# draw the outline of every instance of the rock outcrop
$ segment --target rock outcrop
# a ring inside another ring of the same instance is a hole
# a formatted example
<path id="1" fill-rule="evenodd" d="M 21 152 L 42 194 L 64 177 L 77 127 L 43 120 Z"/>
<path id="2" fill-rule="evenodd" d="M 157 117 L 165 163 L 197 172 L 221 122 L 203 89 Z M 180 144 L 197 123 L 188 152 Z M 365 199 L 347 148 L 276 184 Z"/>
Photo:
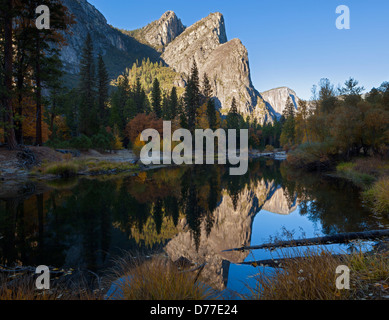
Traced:
<path id="1" fill-rule="evenodd" d="M 168 11 L 164 13 L 160 19 L 155 21 L 140 29 L 130 32 L 134 37 L 140 41 L 144 42 L 155 48 L 160 51 L 171 42 L 185 30 L 185 28 L 180 20 L 173 11 Z"/>
<path id="2" fill-rule="evenodd" d="M 184 32 L 168 45 L 162 55 L 162 59 L 177 72 L 188 76 L 195 60 L 199 70 L 200 78 L 206 72 L 210 80 L 216 104 L 221 110 L 222 114 L 226 115 L 231 107 L 232 98 L 235 97 L 238 105 L 238 111 L 245 117 L 248 115 L 255 116 L 260 123 L 272 118 L 271 112 L 267 111 L 264 103 L 261 109 L 261 99 L 259 94 L 255 89 L 251 81 L 249 62 L 247 50 L 239 39 L 227 40 L 224 17 L 221 13 L 213 13 L 187 28 Z"/>
<path id="3" fill-rule="evenodd" d="M 187 28 L 183 33 L 167 46 L 162 56 L 163 60 L 176 71 L 188 75 L 194 60 L 195 60 L 199 68 L 204 65 L 212 51 L 219 47 L 222 44 L 227 42 L 224 20 L 223 16 L 219 13 L 213 13 Z"/>
<path id="4" fill-rule="evenodd" d="M 267 105 L 268 109 L 274 110 L 277 117 L 281 117 L 287 102 L 289 96 L 294 104 L 296 110 L 298 109 L 300 100 L 297 96 L 295 92 L 289 88 L 285 87 L 279 87 L 281 88 L 272 89 L 260 94 Z"/>
<path id="5" fill-rule="evenodd" d="M 159 60 L 159 55 L 156 50 L 119 31 L 108 24 L 106 18 L 92 5 L 85 0 L 62 0 L 63 4 L 68 8 L 69 14 L 73 15 L 75 22 L 69 29 L 69 33 L 65 34 L 65 39 L 67 43 L 60 51 L 60 57 L 64 65 L 64 69 L 70 74 L 74 75 L 78 73 L 82 50 L 88 33 L 91 35 L 93 43 L 95 55 L 101 54 L 106 62 L 108 71 L 111 78 L 117 77 L 126 67 L 130 67 L 137 59 L 141 60 L 148 57 L 153 61 Z"/>
<path id="6" fill-rule="evenodd" d="M 239 39 L 234 39 L 217 47 L 209 56 L 205 63 L 199 67 L 200 74 L 207 73 L 211 83 L 217 106 L 220 107 L 223 114 L 228 113 L 233 97 L 235 97 L 238 104 L 238 109 L 244 116 L 253 113 L 258 101 L 258 93 L 253 86 L 251 82 L 250 70 L 247 50 L 243 45 Z"/>

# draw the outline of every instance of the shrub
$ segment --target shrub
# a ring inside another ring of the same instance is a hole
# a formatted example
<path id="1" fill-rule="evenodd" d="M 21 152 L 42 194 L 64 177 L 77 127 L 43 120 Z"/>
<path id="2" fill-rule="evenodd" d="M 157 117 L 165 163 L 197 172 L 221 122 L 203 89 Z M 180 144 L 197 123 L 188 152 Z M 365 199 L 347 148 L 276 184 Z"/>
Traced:
<path id="1" fill-rule="evenodd" d="M 91 143 L 92 147 L 102 151 L 107 150 L 111 150 L 114 138 L 113 140 L 113 138 L 112 134 L 110 134 L 101 132 L 96 135 L 92 136 L 91 141 Z"/>
<path id="2" fill-rule="evenodd" d="M 352 170 L 355 166 L 355 164 L 351 162 L 341 162 L 343 163 L 339 163 L 336 168 L 337 170 L 337 172 L 346 172 Z"/>
<path id="3" fill-rule="evenodd" d="M 274 147 L 271 145 L 267 145 L 265 149 L 266 152 L 274 152 Z"/>
<path id="4" fill-rule="evenodd" d="M 56 163 L 52 164 L 45 168 L 45 173 L 59 176 L 63 178 L 67 178 L 72 177 L 77 175 L 79 168 L 80 167 L 76 164 L 71 162 L 63 162 L 59 163 Z"/>
<path id="5" fill-rule="evenodd" d="M 305 143 L 301 145 L 293 151 L 289 152 L 288 157 L 288 162 L 293 166 L 299 168 L 313 169 L 318 168 L 324 168 L 329 167 L 332 163 L 332 159 L 336 154 L 336 149 L 331 141 L 319 143 L 318 142 L 310 143 Z"/>
<path id="6" fill-rule="evenodd" d="M 87 150 L 91 148 L 92 146 L 92 142 L 90 138 L 84 135 L 79 135 L 81 136 L 72 139 L 71 144 L 72 147 L 79 150 Z"/>
<path id="7" fill-rule="evenodd" d="M 45 145 L 51 148 L 58 149 L 67 149 L 71 147 L 71 142 L 70 140 L 62 141 L 57 139 L 53 139 L 46 142 Z"/>

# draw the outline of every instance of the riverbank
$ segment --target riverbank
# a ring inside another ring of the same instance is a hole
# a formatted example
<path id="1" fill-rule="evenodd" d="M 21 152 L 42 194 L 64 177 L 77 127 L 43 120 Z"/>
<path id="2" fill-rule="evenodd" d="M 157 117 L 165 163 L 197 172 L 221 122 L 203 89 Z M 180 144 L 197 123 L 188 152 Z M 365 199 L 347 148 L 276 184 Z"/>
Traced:
<path id="1" fill-rule="evenodd" d="M 29 146 L 23 150 L 10 151 L 4 147 L 0 147 L 0 183 L 4 186 L 10 186 L 29 179 L 48 180 L 78 176 L 86 176 L 115 175 L 124 173 L 135 174 L 144 171 L 166 167 L 166 165 L 152 165 L 146 166 L 142 164 L 138 164 L 138 159 L 134 153 L 129 150 L 122 150 L 111 153 L 101 153 L 95 150 L 80 151 L 68 150 L 56 150 L 46 147 L 37 147 Z"/>
<path id="2" fill-rule="evenodd" d="M 361 188 L 361 193 L 364 201 L 372 210 L 376 214 L 384 214 L 389 215 L 389 161 L 378 158 L 358 158 L 352 161 L 339 163 L 336 168 L 335 176 L 351 181 L 354 184 Z"/>
<path id="3" fill-rule="evenodd" d="M 152 165 L 146 166 L 140 163 L 137 156 L 130 150 L 121 150 L 110 153 L 106 152 L 102 153 L 95 150 L 80 151 L 76 150 L 57 150 L 47 147 L 42 147 L 28 146 L 21 150 L 14 151 L 10 151 L 3 145 L 0 149 L 0 183 L 7 184 L 12 184 L 32 178 L 43 180 L 49 180 L 57 178 L 68 178 L 74 176 L 84 176 L 115 175 L 123 173 L 138 173 L 143 171 L 165 167 L 169 165 Z M 267 158 L 277 160 L 285 160 L 287 155 L 284 151 L 264 152 L 257 150 L 250 150 L 249 155 L 249 159 Z"/>

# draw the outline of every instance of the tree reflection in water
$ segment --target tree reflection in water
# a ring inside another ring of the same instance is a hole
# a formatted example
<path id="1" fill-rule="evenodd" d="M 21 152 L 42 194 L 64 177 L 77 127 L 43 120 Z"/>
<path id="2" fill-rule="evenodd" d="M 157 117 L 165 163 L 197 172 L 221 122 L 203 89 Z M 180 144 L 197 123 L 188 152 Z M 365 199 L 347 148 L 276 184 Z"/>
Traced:
<path id="1" fill-rule="evenodd" d="M 61 267 L 86 268 L 95 271 L 107 266 L 112 258 L 123 250 L 136 251 L 165 250 L 172 259 L 185 256 L 191 260 L 215 260 L 209 263 L 209 273 L 215 277 L 219 287 L 225 286 L 229 263 L 243 261 L 244 254 L 233 256 L 220 253 L 223 249 L 250 244 L 253 220 L 265 204 L 268 211 L 275 206 L 280 210 L 284 207 L 291 208 L 298 207 L 300 214 L 321 225 L 325 234 L 379 228 L 379 222 L 362 207 L 359 191 L 348 182 L 327 178 L 323 175 L 302 173 L 289 170 L 286 165 L 271 161 L 251 161 L 247 175 L 230 177 L 228 168 L 224 166 L 194 166 L 161 169 L 142 173 L 135 177 L 114 178 L 109 180 L 97 179 L 86 179 L 51 182 L 47 185 L 29 183 L 0 193 L 0 264 L 47 265 Z"/>

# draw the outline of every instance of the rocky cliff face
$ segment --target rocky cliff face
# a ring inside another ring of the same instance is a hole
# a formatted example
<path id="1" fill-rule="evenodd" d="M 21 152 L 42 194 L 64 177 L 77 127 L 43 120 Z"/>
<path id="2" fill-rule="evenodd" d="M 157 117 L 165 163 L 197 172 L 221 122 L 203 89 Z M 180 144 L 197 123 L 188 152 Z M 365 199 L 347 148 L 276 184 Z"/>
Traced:
<path id="1" fill-rule="evenodd" d="M 140 43 L 132 37 L 126 35 L 110 26 L 104 16 L 92 5 L 85 0 L 62 0 L 63 4 L 69 9 L 69 13 L 73 15 L 76 23 L 70 27 L 69 33 L 65 37 L 68 45 L 61 49 L 61 59 L 65 66 L 64 70 L 71 74 L 77 74 L 79 71 L 79 65 L 83 46 L 88 33 L 90 33 L 93 41 L 95 55 L 102 54 L 107 65 L 107 68 L 111 77 L 116 77 L 137 59 L 141 60 L 148 57 L 153 61 L 159 60 L 159 54 L 152 48 L 146 45 Z"/>
<path id="2" fill-rule="evenodd" d="M 201 78 L 205 72 L 210 79 L 216 103 L 221 110 L 222 114 L 227 114 L 231 106 L 232 98 L 235 97 L 238 104 L 238 109 L 244 116 L 253 115 L 262 123 L 269 117 L 270 113 L 265 110 L 256 110 L 260 105 L 260 96 L 253 86 L 251 80 L 250 70 L 247 50 L 238 38 L 227 42 L 224 17 L 219 13 L 213 13 L 188 28 L 172 42 L 167 46 L 162 56 L 163 60 L 176 71 L 183 74 L 187 77 L 190 73 L 190 70 L 194 60 L 196 60 Z M 266 104 L 262 107 L 266 110 Z"/>
<path id="3" fill-rule="evenodd" d="M 160 51 L 171 42 L 185 30 L 185 28 L 180 20 L 173 11 L 168 11 L 163 14 L 161 18 L 140 29 L 131 32 L 128 34 L 132 34 L 138 40 L 146 43 Z"/>
<path id="4" fill-rule="evenodd" d="M 213 13 L 189 27 L 178 37 L 174 41 L 168 45 L 163 54 L 162 57 L 166 63 L 179 73 L 189 74 L 194 59 L 199 67 L 203 66 L 211 52 L 227 41 L 223 16 L 219 13 Z"/>
<path id="5" fill-rule="evenodd" d="M 266 104 L 268 108 L 274 110 L 277 117 L 281 116 L 286 105 L 288 97 L 291 98 L 296 110 L 298 109 L 300 99 L 299 99 L 294 91 L 289 88 L 285 87 L 284 87 L 274 89 L 261 93 L 261 95 Z"/>

